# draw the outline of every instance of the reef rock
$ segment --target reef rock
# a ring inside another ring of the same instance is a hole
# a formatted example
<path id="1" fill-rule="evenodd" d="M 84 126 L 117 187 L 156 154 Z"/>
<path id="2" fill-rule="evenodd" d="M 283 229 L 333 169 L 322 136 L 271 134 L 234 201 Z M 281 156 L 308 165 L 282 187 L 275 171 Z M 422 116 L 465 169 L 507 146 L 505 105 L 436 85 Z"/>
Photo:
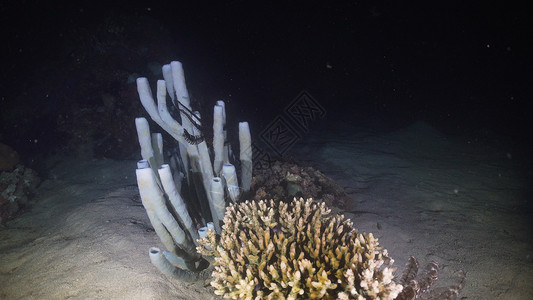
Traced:
<path id="1" fill-rule="evenodd" d="M 10 147 L 4 144 L 0 143 L 0 171 L 11 171 L 19 162 L 19 156 L 17 152 Z"/>

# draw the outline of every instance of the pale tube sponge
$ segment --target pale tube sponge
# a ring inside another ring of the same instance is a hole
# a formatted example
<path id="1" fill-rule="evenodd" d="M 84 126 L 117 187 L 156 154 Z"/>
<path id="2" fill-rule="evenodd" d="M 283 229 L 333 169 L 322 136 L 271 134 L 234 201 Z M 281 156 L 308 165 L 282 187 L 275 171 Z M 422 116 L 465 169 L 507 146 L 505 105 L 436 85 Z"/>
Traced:
<path id="1" fill-rule="evenodd" d="M 213 122 L 213 138 L 214 162 L 213 166 L 214 168 L 214 174 L 219 175 L 222 169 L 224 161 L 224 139 L 225 139 L 224 135 L 223 126 L 224 120 L 223 111 L 223 107 L 219 105 L 214 105 Z"/>
<path id="2" fill-rule="evenodd" d="M 208 233 L 210 230 L 216 232 L 215 229 L 214 223 L 213 222 L 209 222 L 208 221 L 207 226 L 201 227 L 198 231 L 200 238 L 201 239 L 206 238 Z M 203 258 L 211 263 L 214 263 L 214 261 L 213 257 L 207 256 L 203 256 Z M 212 249 L 208 246 L 204 245 L 203 248 L 204 246 L 207 250 L 211 250 Z"/>
<path id="3" fill-rule="evenodd" d="M 138 139 L 141 147 L 141 155 L 144 160 L 148 162 L 149 167 L 151 167 L 153 172 L 157 175 L 158 162 L 152 144 L 152 138 L 149 127 L 147 119 L 140 117 L 142 118 L 136 118 L 135 122 L 138 135 Z M 157 176 L 156 180 L 160 187 L 160 180 L 158 176 Z"/>
<path id="4" fill-rule="evenodd" d="M 137 88 L 140 99 L 143 106 L 153 120 L 166 131 L 176 140 L 181 143 L 186 144 L 183 134 L 183 128 L 180 124 L 178 128 L 173 128 L 162 119 L 159 114 L 158 109 L 154 101 L 151 90 L 149 86 L 147 78 L 141 77 L 136 80 L 137 84 Z"/>
<path id="5" fill-rule="evenodd" d="M 251 136 L 249 127 L 248 122 L 239 122 L 239 135 L 240 149 L 241 171 L 241 183 L 243 191 L 249 191 L 251 186 L 252 178 L 252 155 Z"/>
<path id="6" fill-rule="evenodd" d="M 152 189 L 141 188 L 139 184 L 139 190 L 141 194 L 141 199 L 143 205 L 146 211 L 150 221 L 156 233 L 165 247 L 173 253 L 177 253 L 177 249 L 172 237 L 161 222 L 157 216 L 155 212 L 149 204 L 150 201 L 146 200 L 158 196 L 156 190 Z M 151 170 L 148 161 L 142 160 L 137 163 L 137 169 L 144 169 Z M 137 177 L 137 181 L 139 182 L 139 177 Z M 142 194 L 141 189 L 143 189 Z"/>
<path id="7" fill-rule="evenodd" d="M 225 130 L 226 120 L 225 103 L 219 100 L 214 110 L 213 135 L 213 148 L 209 149 L 205 139 L 211 135 L 205 132 L 199 113 L 191 110 L 189 94 L 185 82 L 183 66 L 179 61 L 174 61 L 162 67 L 163 79 L 157 82 L 157 92 L 154 96 L 146 78 L 137 78 L 137 90 L 143 106 L 153 120 L 178 142 L 181 162 L 174 151 L 171 157 L 170 166 L 164 166 L 161 135 L 150 136 L 147 119 L 136 120 L 143 157 L 150 162 L 137 170 L 137 177 L 143 203 L 156 232 L 164 244 L 174 255 L 183 257 L 189 270 L 200 270 L 198 263 L 204 263 L 196 253 L 194 245 L 199 235 L 191 218 L 193 209 L 199 210 L 199 221 L 203 223 L 213 220 L 216 225 L 208 223 L 208 226 L 219 231 L 224 214 L 226 195 L 234 202 L 238 200 L 240 191 L 235 167 L 230 164 L 233 158 Z M 239 125 L 239 136 L 241 148 L 240 160 L 244 163 L 243 180 L 245 189 L 249 189 L 252 173 L 251 169 L 252 155 L 251 143 L 248 124 Z M 187 207 L 177 188 L 181 182 L 187 184 L 187 192 L 200 203 L 189 202 L 195 207 Z M 157 258 L 158 250 L 153 250 L 154 260 L 167 274 L 182 274 L 181 271 L 170 268 L 164 262 L 175 256 L 169 256 L 164 260 Z M 174 120 L 169 111 L 167 93 L 181 117 Z M 213 181 L 214 176 L 224 177 L 223 181 L 217 178 Z M 174 175 L 174 185 L 170 178 Z M 214 153 L 214 158 L 209 154 Z"/>
<path id="8" fill-rule="evenodd" d="M 171 64 L 167 64 L 162 67 L 162 71 L 165 84 L 168 93 L 175 107 L 178 107 L 176 100 L 176 96 L 174 87 Z M 179 143 L 180 156 L 183 163 L 185 172 L 187 177 L 189 176 L 189 162 L 186 149 L 188 147 L 182 143 Z"/>
<path id="9" fill-rule="evenodd" d="M 194 282 L 200 279 L 208 279 L 211 275 L 212 269 L 210 268 L 205 269 L 199 272 L 196 272 L 188 270 L 184 270 L 170 263 L 163 253 L 160 249 L 152 246 L 149 250 L 150 259 L 153 265 L 162 273 L 172 278 L 173 278 L 188 282 Z"/>
<path id="10" fill-rule="evenodd" d="M 137 181 L 140 194 L 146 210 L 149 211 L 153 211 L 157 217 L 165 227 L 168 232 L 172 237 L 177 246 L 193 257 L 198 257 L 195 250 L 195 245 L 187 238 L 187 234 L 183 231 L 178 223 L 167 209 L 163 192 L 161 190 L 157 184 L 153 171 L 150 168 L 136 169 Z"/>
<path id="11" fill-rule="evenodd" d="M 207 228 L 209 227 L 205 226 L 198 229 L 198 231 L 200 238 L 204 238 L 207 237 L 207 233 L 209 229 Z"/>
<path id="12" fill-rule="evenodd" d="M 217 106 L 221 106 L 222 107 L 223 121 L 222 128 L 223 126 L 224 144 L 224 150 L 223 154 L 224 158 L 224 160 L 223 158 L 224 164 L 229 163 L 229 157 L 230 145 L 227 141 L 226 119 L 226 117 L 225 102 L 219 99 L 216 103 Z"/>
<path id="13" fill-rule="evenodd" d="M 156 163 L 156 166 L 161 166 L 164 162 L 163 145 L 163 141 L 162 134 L 160 133 L 152 133 L 151 137 L 152 143 L 152 147 L 154 151 L 154 159 Z"/>
<path id="14" fill-rule="evenodd" d="M 211 180 L 214 176 L 211 160 L 210 156 L 209 155 L 209 149 L 208 149 L 206 141 L 204 140 L 197 145 L 197 149 L 202 168 L 201 170 L 204 177 L 204 182 L 206 183 L 205 187 L 207 192 L 207 190 L 210 185 Z M 199 121 L 201 116 L 199 112 L 195 111 L 194 113 L 198 118 Z"/>
<path id="15" fill-rule="evenodd" d="M 191 109 L 189 95 L 187 88 L 186 88 L 184 72 L 181 62 L 177 61 L 172 61 L 170 64 L 170 70 L 172 84 L 176 95 L 174 102 L 175 106 L 180 110 L 181 122 L 182 127 L 190 133 L 194 135 L 194 130 L 195 126 L 193 126 L 189 117 L 194 117 L 190 115 Z M 186 143 L 188 155 L 194 155 L 197 151 L 197 146 Z M 189 114 L 186 113 L 187 110 Z"/>
<path id="16" fill-rule="evenodd" d="M 175 102 L 175 93 L 173 81 L 171 65 L 169 64 L 165 64 L 167 65 L 163 65 L 162 70 L 163 77 L 166 84 L 167 91 L 174 105 L 177 105 L 173 102 Z"/>
<path id="17" fill-rule="evenodd" d="M 226 124 L 226 115 L 225 106 L 225 102 L 221 100 L 217 100 L 216 104 L 217 106 L 221 106 L 222 107 L 223 117 L 223 126 L 227 125 Z"/>
<path id="18" fill-rule="evenodd" d="M 212 178 L 214 177 L 213 168 L 209 154 L 209 150 L 207 144 L 205 140 L 201 141 L 197 146 L 199 158 L 198 164 L 202 173 L 202 179 L 211 214 L 213 216 L 214 212 L 214 208 L 212 202 L 210 190 Z M 200 115 L 199 112 L 195 111 L 195 115 L 200 119 Z"/>
<path id="19" fill-rule="evenodd" d="M 195 243 L 198 238 L 199 238 L 197 230 L 195 229 L 191 218 L 187 210 L 186 205 L 177 190 L 171 173 L 170 166 L 167 164 L 163 164 L 158 170 L 164 190 L 168 197 L 170 202 L 175 210 L 177 215 L 186 229 L 189 233 Z"/>
<path id="20" fill-rule="evenodd" d="M 160 118 L 169 128 L 171 134 L 174 133 L 178 135 L 183 135 L 183 127 L 173 118 L 168 110 L 166 100 L 167 93 L 166 84 L 165 80 L 157 80 L 157 111 Z"/>
<path id="21" fill-rule="evenodd" d="M 173 85 L 176 95 L 176 100 L 179 101 L 189 109 L 190 109 L 190 102 L 189 95 L 188 91 L 186 87 L 184 72 L 183 67 L 181 62 L 177 61 L 170 62 Z"/>
<path id="22" fill-rule="evenodd" d="M 212 222 L 208 222 L 206 225 L 206 226 L 200 228 L 198 231 L 200 238 L 205 238 L 207 236 L 207 232 L 210 230 L 215 231 L 214 223 Z"/>
<path id="23" fill-rule="evenodd" d="M 222 171 L 226 184 L 230 198 L 235 203 L 238 199 L 240 194 L 237 177 L 235 167 L 231 164 L 225 164 L 223 167 L 223 171 Z"/>
<path id="24" fill-rule="evenodd" d="M 172 80 L 167 81 L 167 77 L 171 76 L 168 70 L 164 70 L 170 68 L 170 64 L 163 67 L 163 73 L 168 75 L 164 76 L 165 80 L 157 80 L 157 109 L 160 117 L 163 122 L 167 124 L 172 131 L 179 134 L 183 134 L 183 127 L 173 118 L 168 110 L 166 98 L 167 94 L 167 90 L 171 97 L 171 100 L 175 98 Z M 186 144 L 186 145 L 180 142 L 179 145 L 181 161 L 183 162 L 184 171 L 187 178 L 189 174 L 189 160 L 186 149 L 190 145 Z"/>
<path id="25" fill-rule="evenodd" d="M 169 262 L 174 266 L 178 267 L 182 269 L 189 269 L 189 267 L 186 261 L 182 258 L 168 251 L 162 251 L 163 254 L 168 261 Z"/>
<path id="26" fill-rule="evenodd" d="M 144 117 L 135 118 L 135 122 L 138 135 L 138 139 L 141 147 L 141 155 L 143 159 L 149 162 L 154 161 L 154 151 L 152 147 L 152 143 L 150 131 L 149 127 L 148 122 Z"/>
<path id="27" fill-rule="evenodd" d="M 213 177 L 210 190 L 212 202 L 213 202 L 212 207 L 213 209 L 212 214 L 213 222 L 215 226 L 215 231 L 220 234 L 221 230 L 220 223 L 224 218 L 225 210 L 224 189 L 222 181 L 220 177 Z"/>
<path id="28" fill-rule="evenodd" d="M 143 159 L 143 160 L 138 161 L 137 163 L 137 167 L 138 169 L 149 168 L 150 166 L 148 161 Z"/>

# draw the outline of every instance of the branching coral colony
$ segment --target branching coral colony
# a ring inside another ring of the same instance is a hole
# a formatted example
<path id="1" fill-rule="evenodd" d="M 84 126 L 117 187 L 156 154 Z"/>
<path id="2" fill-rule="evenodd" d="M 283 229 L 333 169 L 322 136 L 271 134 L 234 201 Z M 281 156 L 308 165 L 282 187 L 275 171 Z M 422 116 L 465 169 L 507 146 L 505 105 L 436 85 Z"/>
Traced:
<path id="1" fill-rule="evenodd" d="M 325 203 L 316 203 L 309 199 L 305 201 L 301 198 L 288 204 L 272 201 L 246 202 L 228 207 L 222 233 L 219 238 L 211 231 L 199 242 L 204 246 L 198 248 L 201 254 L 215 257 L 215 268 L 213 285 L 216 289 L 216 294 L 235 299 L 239 298 L 250 299 L 367 299 L 394 299 L 402 289 L 401 285 L 394 283 L 391 267 L 381 267 L 392 263 L 385 250 L 381 250 L 377 241 L 372 234 L 358 234 L 352 227 L 352 223 L 341 215 L 327 216 L 331 210 L 326 208 Z"/>
<path id="2" fill-rule="evenodd" d="M 226 140 L 224 102 L 218 101 L 214 108 L 212 149 L 208 149 L 199 113 L 192 112 L 181 63 L 176 61 L 162 67 L 164 80 L 157 81 L 157 105 L 154 100 L 146 78 L 137 79 L 138 92 L 142 103 L 152 119 L 178 142 L 178 151 L 173 151 L 168 164 L 164 163 L 162 135 L 158 133 L 151 134 L 146 118 L 137 118 L 136 123 L 143 161 L 139 161 L 136 175 L 142 202 L 154 229 L 168 251 L 153 247 L 149 251 L 150 260 L 162 273 L 181 280 L 190 281 L 212 278 L 211 284 L 218 295 L 234 299 L 454 299 L 464 285 L 464 273 L 459 274 L 458 284 L 449 288 L 430 290 L 438 275 L 438 265 L 431 261 L 423 274 L 418 275 L 418 263 L 412 256 L 400 281 L 394 281 L 392 260 L 371 233 L 362 234 L 353 229 L 352 222 L 341 215 L 331 216 L 325 203 L 295 198 L 292 202 L 274 201 L 239 201 L 241 195 L 250 190 L 252 179 L 252 157 L 250 132 L 247 122 L 239 122 L 240 166 L 240 188 L 235 167 L 231 162 L 230 147 Z M 171 100 L 180 121 L 173 118 L 167 107 L 167 92 Z"/>

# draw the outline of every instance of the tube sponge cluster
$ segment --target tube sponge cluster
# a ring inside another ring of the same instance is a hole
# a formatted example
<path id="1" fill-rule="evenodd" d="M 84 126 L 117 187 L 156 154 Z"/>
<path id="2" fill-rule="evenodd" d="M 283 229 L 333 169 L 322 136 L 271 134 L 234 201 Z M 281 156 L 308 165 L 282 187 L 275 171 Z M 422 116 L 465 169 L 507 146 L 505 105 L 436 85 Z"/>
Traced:
<path id="1" fill-rule="evenodd" d="M 197 249 L 203 255 L 214 256 L 213 286 L 216 294 L 233 299 L 393 299 L 402 291 L 402 286 L 393 282 L 392 260 L 388 256 L 387 252 L 380 247 L 377 239 L 371 234 L 360 234 L 352 227 L 353 223 L 342 215 L 331 216 L 324 203 L 317 203 L 310 199 L 295 199 L 289 203 L 270 201 L 248 201 L 227 207 L 221 234 L 209 231 L 207 236 L 199 241 L 200 245 Z"/>

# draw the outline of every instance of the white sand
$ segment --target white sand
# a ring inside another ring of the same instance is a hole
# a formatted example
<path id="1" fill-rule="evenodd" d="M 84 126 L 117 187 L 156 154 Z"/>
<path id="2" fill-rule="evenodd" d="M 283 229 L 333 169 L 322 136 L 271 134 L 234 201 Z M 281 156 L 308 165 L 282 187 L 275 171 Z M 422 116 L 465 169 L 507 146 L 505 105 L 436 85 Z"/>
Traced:
<path id="1" fill-rule="evenodd" d="M 68 159 L 52 170 L 55 180 L 47 180 L 39 189 L 38 202 L 33 211 L 25 214 L 9 224 L 9 229 L 0 230 L 1 247 L 0 252 L 0 299 L 210 299 L 212 294 L 202 283 L 194 284 L 177 282 L 167 278 L 152 266 L 148 254 L 149 247 L 161 245 L 150 224 L 139 198 L 135 180 L 136 161 L 112 161 L 108 160 L 80 162 Z"/>
<path id="2" fill-rule="evenodd" d="M 521 158 L 477 143 L 463 144 L 449 140 L 424 123 L 418 123 L 394 133 L 377 135 L 346 127 L 337 134 L 327 131 L 313 131 L 294 149 L 299 158 L 312 160 L 322 166 L 323 171 L 343 185 L 353 199 L 345 213 L 360 231 L 373 232 L 402 269 L 409 255 L 415 256 L 423 265 L 433 259 L 441 264 L 439 287 L 453 283 L 453 272 L 462 269 L 467 272 L 466 285 L 461 295 L 465 299 L 533 299 L 533 279 L 531 213 L 527 206 L 526 190 L 528 181 L 519 171 L 528 166 Z M 148 255 L 149 246 L 162 246 L 151 227 L 137 195 L 134 175 L 135 161 L 82 161 L 64 159 L 51 170 L 52 179 L 45 181 L 38 190 L 37 203 L 32 211 L 24 214 L 0 230 L 0 299 L 214 299 L 211 288 L 202 283 L 190 284 L 166 278 L 151 265 Z"/>
<path id="3" fill-rule="evenodd" d="M 354 226 L 363 232 L 372 232 L 395 260 L 401 272 L 409 256 L 413 256 L 418 259 L 422 267 L 433 259 L 442 266 L 436 286 L 448 286 L 454 283 L 455 272 L 462 269 L 467 273 L 466 284 L 460 296 L 466 299 L 533 299 L 533 245 L 531 199 L 526 196 L 531 181 L 530 161 L 509 147 L 502 150 L 489 147 L 480 142 L 463 142 L 450 140 L 423 122 L 418 122 L 408 127 L 388 134 L 375 135 L 344 124 L 342 131 L 313 131 L 304 138 L 303 146 L 295 150 L 296 157 L 306 158 L 319 163 L 326 174 L 344 186 L 353 201 L 344 214 L 354 221 Z"/>

